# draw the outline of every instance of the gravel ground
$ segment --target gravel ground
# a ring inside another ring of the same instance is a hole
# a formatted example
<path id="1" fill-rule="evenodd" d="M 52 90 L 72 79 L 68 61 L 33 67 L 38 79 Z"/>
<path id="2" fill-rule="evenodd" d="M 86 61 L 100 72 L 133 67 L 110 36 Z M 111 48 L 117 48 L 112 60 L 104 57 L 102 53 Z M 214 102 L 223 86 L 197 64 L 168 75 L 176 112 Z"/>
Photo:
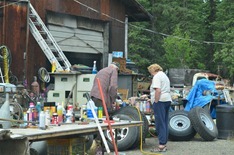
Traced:
<path id="1" fill-rule="evenodd" d="M 183 142 L 179 142 L 169 141 L 167 145 L 168 150 L 165 152 L 161 153 L 157 153 L 157 154 L 168 155 L 234 155 L 234 139 L 226 140 L 216 139 L 213 141 L 203 141 L 199 136 L 195 136 L 194 140 Z M 138 149 L 132 150 L 130 151 L 120 152 L 119 155 L 139 155 L 146 154 L 151 155 L 150 149 L 154 146 L 157 146 L 158 142 L 158 138 L 147 138 L 145 144 L 143 144 L 143 151 L 147 152 L 148 153 L 143 153 Z"/>

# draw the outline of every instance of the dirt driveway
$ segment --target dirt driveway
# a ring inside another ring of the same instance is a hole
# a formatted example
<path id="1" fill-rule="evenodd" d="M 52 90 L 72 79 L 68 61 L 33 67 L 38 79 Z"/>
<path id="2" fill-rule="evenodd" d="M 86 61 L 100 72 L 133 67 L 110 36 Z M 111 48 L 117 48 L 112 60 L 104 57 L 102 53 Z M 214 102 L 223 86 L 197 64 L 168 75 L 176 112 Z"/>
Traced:
<path id="1" fill-rule="evenodd" d="M 234 139 L 229 140 L 225 140 L 217 139 L 213 141 L 208 142 L 204 141 L 198 136 L 196 136 L 193 140 L 185 142 L 177 142 L 169 141 L 167 145 L 168 149 L 167 152 L 160 153 L 160 154 L 165 155 L 234 155 Z M 150 153 L 150 149 L 158 143 L 158 142 L 157 138 L 148 138 L 147 137 L 146 142 L 143 146 L 143 150 L 149 153 Z M 139 150 L 141 149 L 136 149 L 134 150 L 122 152 L 126 155 L 140 155 L 144 154 Z"/>

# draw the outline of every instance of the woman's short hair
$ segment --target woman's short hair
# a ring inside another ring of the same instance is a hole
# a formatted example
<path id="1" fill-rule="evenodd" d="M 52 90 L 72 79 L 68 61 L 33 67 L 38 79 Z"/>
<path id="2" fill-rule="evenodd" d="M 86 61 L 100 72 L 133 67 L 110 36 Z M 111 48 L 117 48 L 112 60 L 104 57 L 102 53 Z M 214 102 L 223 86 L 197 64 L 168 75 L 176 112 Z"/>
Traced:
<path id="1" fill-rule="evenodd" d="M 153 72 L 152 71 L 154 72 L 163 71 L 162 67 L 160 65 L 156 64 L 153 64 L 151 65 L 147 68 L 149 72 Z"/>

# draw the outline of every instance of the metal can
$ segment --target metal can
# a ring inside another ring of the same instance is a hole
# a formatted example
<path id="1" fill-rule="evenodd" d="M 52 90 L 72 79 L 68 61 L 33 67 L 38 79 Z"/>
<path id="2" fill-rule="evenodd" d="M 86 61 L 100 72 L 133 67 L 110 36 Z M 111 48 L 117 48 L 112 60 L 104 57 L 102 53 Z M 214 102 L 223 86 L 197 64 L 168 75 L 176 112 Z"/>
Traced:
<path id="1" fill-rule="evenodd" d="M 58 114 L 57 113 L 53 113 L 52 120 L 52 124 L 58 124 Z"/>

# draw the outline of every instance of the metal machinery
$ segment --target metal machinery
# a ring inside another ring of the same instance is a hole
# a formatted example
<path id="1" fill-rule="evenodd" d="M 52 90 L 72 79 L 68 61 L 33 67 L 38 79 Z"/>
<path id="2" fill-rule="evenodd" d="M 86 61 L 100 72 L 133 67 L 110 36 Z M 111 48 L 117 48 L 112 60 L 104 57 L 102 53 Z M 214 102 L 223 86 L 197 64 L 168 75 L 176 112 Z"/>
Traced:
<path id="1" fill-rule="evenodd" d="M 12 118 L 10 110 L 10 104 L 9 97 L 9 93 L 13 93 L 16 92 L 16 86 L 12 84 L 8 83 L 0 83 L 0 93 L 4 93 L 5 95 L 5 101 L 3 105 L 1 106 L 0 113 L 0 118 L 5 119 L 10 119 Z M 11 122 L 7 121 L 0 121 L 1 128 L 10 128 L 11 126 Z"/>

